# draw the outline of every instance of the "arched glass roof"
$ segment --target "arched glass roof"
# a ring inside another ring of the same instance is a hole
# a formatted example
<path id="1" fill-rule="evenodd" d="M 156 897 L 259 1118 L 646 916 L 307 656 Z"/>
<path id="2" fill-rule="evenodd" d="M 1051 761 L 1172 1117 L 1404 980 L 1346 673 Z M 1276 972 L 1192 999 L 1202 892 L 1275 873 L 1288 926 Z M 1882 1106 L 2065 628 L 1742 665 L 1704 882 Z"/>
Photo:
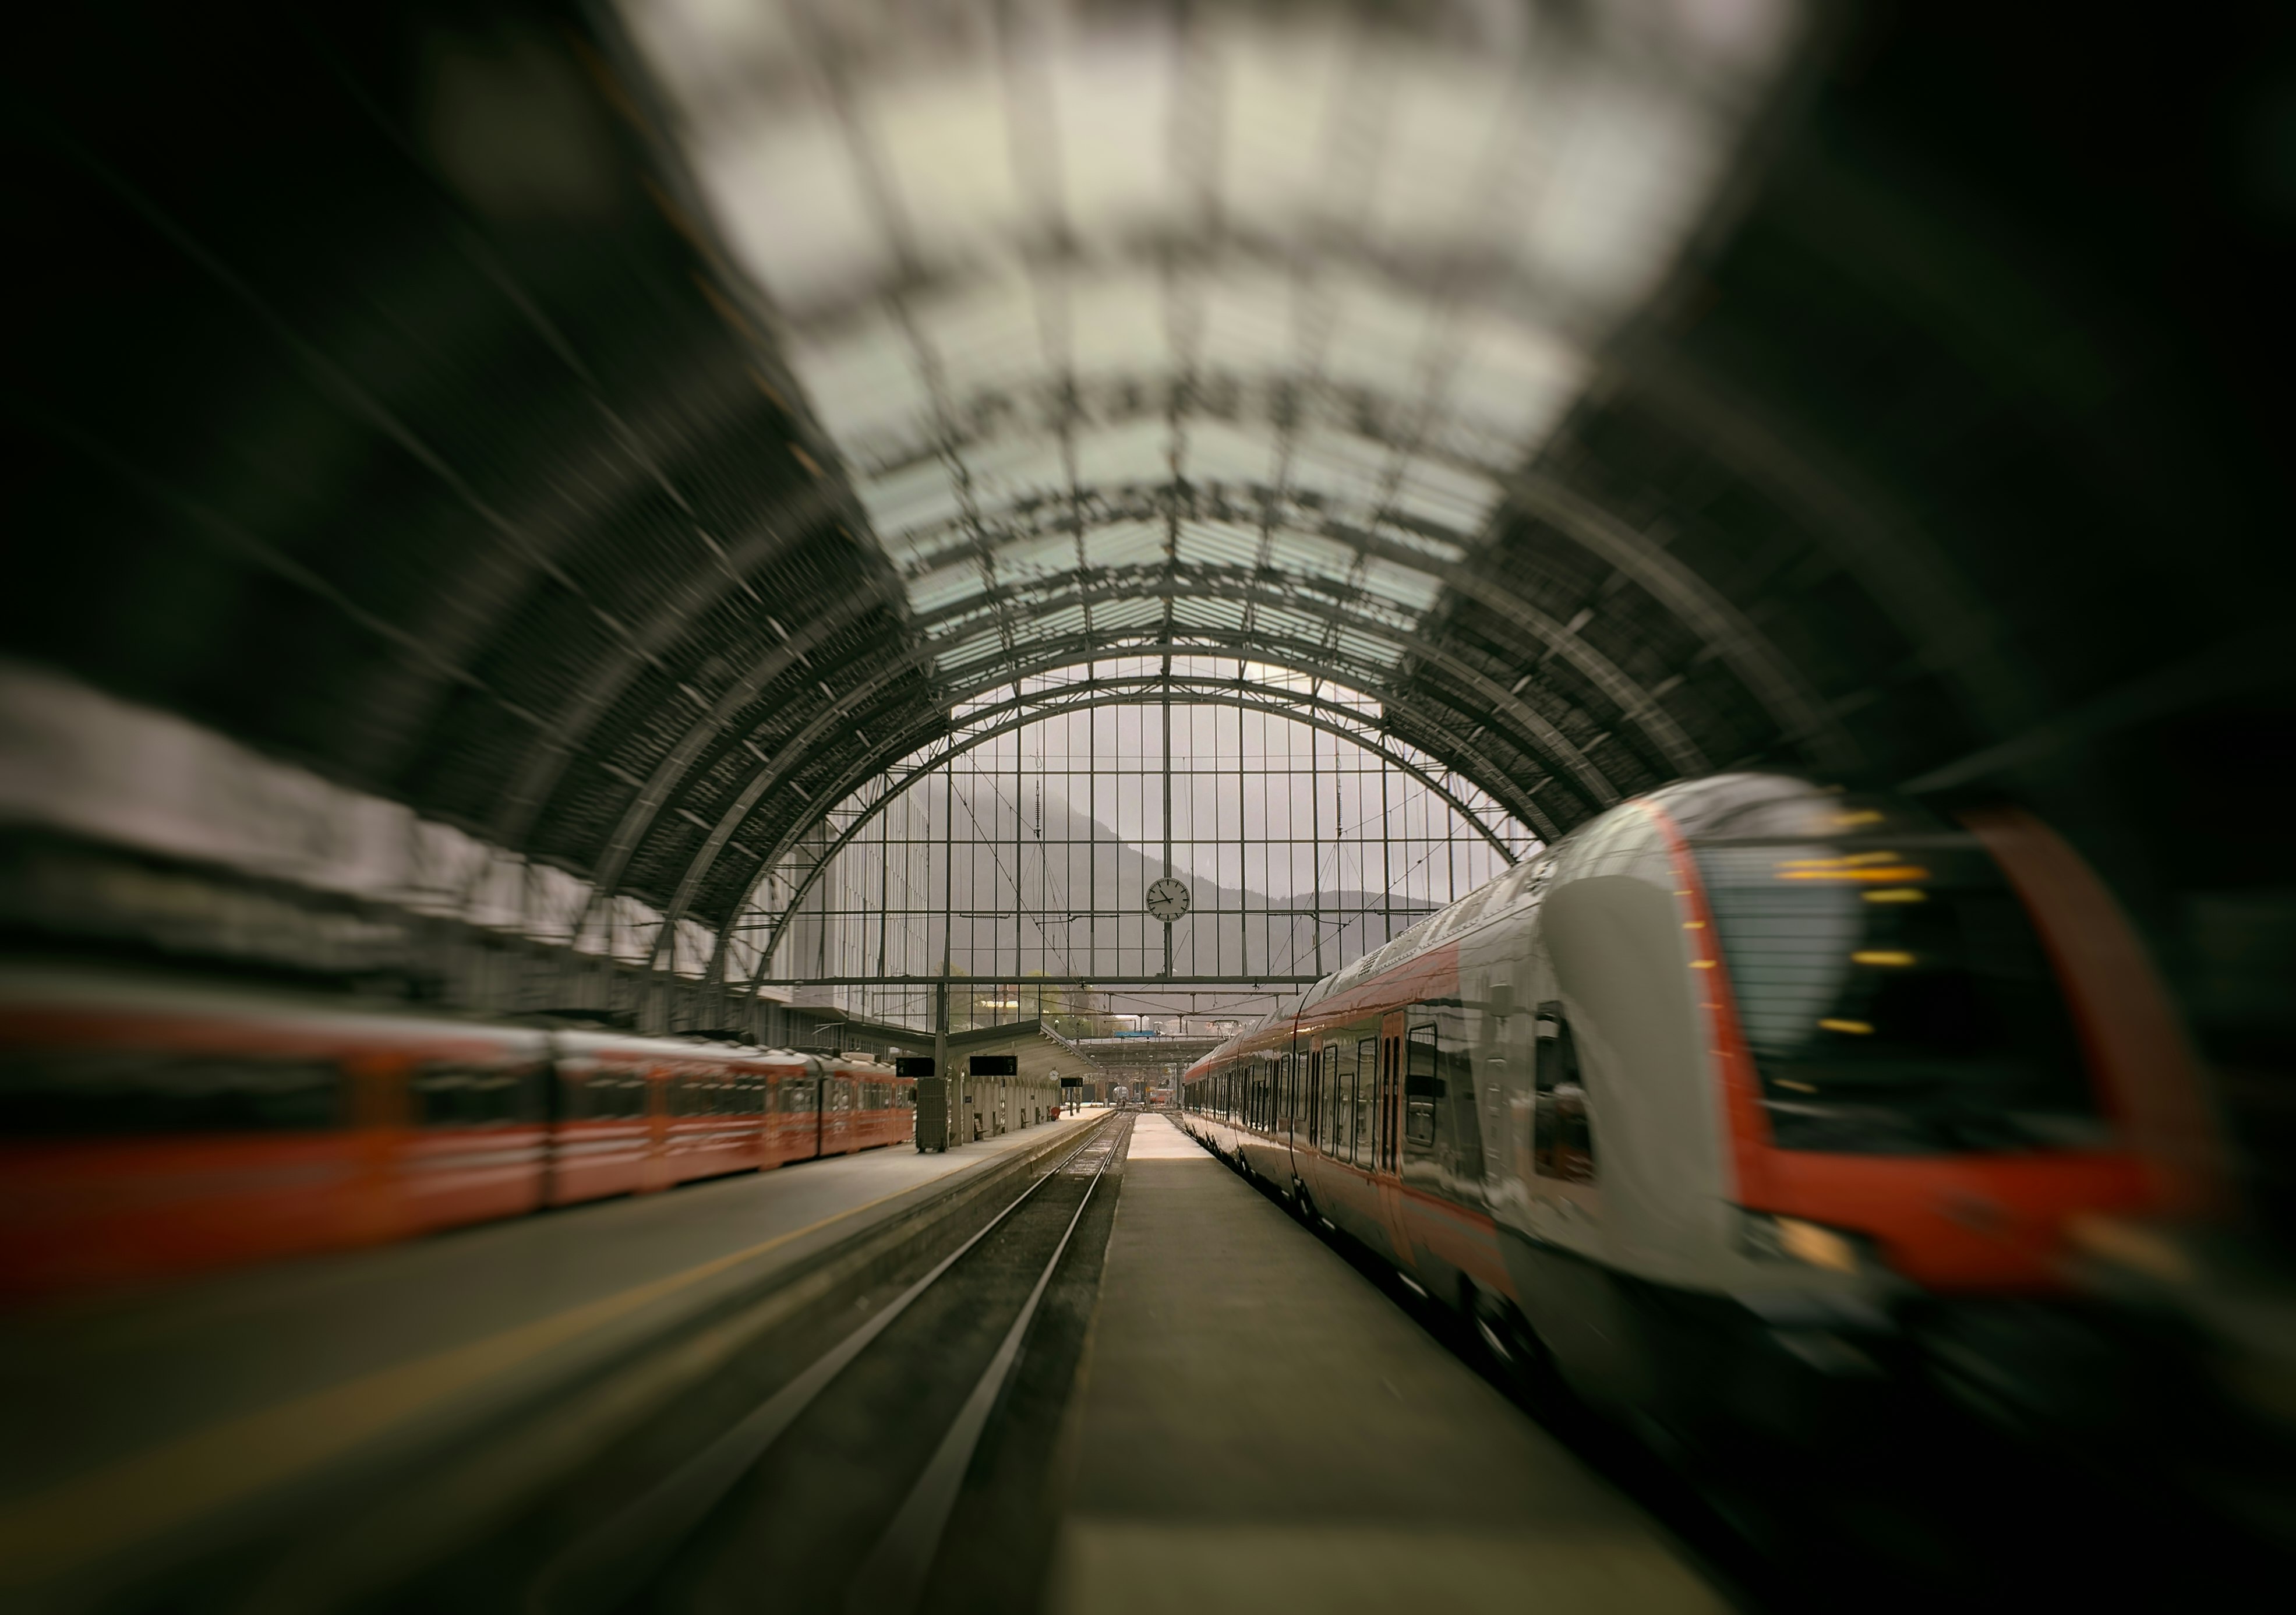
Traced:
<path id="1" fill-rule="evenodd" d="M 957 677 L 1034 638 L 1163 631 L 1321 643 L 1359 667 L 1396 668 L 1456 567 L 1475 561 L 1510 486 L 1587 384 L 1592 352 L 1652 293 L 1702 217 L 1789 40 L 1791 12 L 1780 3 L 1561 11 L 1433 7 L 1410 19 L 1312 8 L 921 8 L 629 0 L 624 10 L 666 96 L 678 141 L 723 238 L 769 299 L 780 346 L 946 674 Z"/>
<path id="2" fill-rule="evenodd" d="M 1839 732 L 1778 648 L 1655 534 L 1570 490 L 1542 469 L 1551 435 L 1587 395 L 1601 352 L 1649 306 L 1710 216 L 1796 45 L 1800 13 L 1784 0 L 1591 9 L 1437 6 L 1390 12 L 1264 6 L 870 6 L 625 0 L 654 132 L 690 188 L 682 202 L 745 299 L 726 316 L 771 350 L 757 382 L 802 422 L 791 453 L 824 483 L 850 489 L 840 530 L 883 569 L 869 586 L 822 600 L 784 641 L 660 760 L 603 845 L 598 886 L 669 889 L 668 914 L 721 914 L 848 783 L 835 748 L 857 743 L 864 773 L 915 750 L 985 693 L 1114 655 L 1219 656 L 1372 694 L 1389 734 L 1463 771 L 1541 835 L 1636 790 L 1708 766 L 1766 729 L 1816 755 L 1845 755 Z M 777 684 L 789 693 L 747 734 L 723 726 Z M 1554 535 L 1526 566 L 1506 545 L 1527 525 Z M 871 613 L 889 608 L 900 631 L 870 637 Z M 698 842 L 662 816 L 676 796 Z"/>

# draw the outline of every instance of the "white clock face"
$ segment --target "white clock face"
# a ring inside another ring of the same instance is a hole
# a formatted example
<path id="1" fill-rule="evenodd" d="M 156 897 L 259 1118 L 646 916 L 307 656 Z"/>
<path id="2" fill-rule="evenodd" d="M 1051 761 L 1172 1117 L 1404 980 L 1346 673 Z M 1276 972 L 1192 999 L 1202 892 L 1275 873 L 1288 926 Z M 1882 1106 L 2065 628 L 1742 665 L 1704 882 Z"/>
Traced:
<path id="1" fill-rule="evenodd" d="M 1145 891 L 1145 907 L 1150 915 L 1167 923 L 1176 921 L 1188 913 L 1191 906 L 1191 897 L 1188 887 L 1177 878 L 1166 877 L 1154 881 Z"/>

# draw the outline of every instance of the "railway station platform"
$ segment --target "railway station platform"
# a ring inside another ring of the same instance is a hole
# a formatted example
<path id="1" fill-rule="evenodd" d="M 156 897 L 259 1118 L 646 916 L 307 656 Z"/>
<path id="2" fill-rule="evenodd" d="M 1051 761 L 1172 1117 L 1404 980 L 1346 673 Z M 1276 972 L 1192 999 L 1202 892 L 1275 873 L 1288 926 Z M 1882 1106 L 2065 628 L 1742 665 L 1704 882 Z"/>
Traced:
<path id="1" fill-rule="evenodd" d="M 1450 1353 L 1336 1254 L 1160 1116 L 1136 1123 L 1072 1417 L 1072 1473 L 1050 1578 L 1047 1606 L 1062 1615 L 1203 1615 L 1228 1610 L 1607 1611 L 1661 1615 L 1728 1609 L 1726 1599 L 1651 1519 Z"/>
<path id="2" fill-rule="evenodd" d="M 488 1431 L 490 1474 L 465 1480 L 463 1504 L 514 1496 L 529 1472 L 575 1462 L 641 1408 L 709 1373 L 740 1342 L 866 1268 L 875 1245 L 894 1250 L 919 1229 L 1068 1147 L 1106 1114 L 1095 1110 L 934 1154 L 888 1148 L 466 1228 L 428 1239 L 45 1308 L 0 1324 L 0 1607 L 33 1587 L 66 1586 L 101 1596 L 77 1578 L 146 1575 L 172 1554 L 201 1552 L 236 1531 L 252 1535 L 310 1488 L 343 1488 L 364 1471 L 417 1461 L 477 1431 Z M 501 1434 L 521 1417 L 553 1428 L 543 1444 Z M 401 1515 L 392 1529 L 417 1537 L 431 1522 Z"/>

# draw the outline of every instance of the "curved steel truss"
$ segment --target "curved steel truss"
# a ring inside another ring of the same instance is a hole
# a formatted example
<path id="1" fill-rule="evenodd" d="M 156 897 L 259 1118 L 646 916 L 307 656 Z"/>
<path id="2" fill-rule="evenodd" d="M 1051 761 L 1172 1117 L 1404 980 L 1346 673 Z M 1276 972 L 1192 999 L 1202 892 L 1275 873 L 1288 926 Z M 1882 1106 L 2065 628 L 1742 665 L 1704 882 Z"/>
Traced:
<path id="1" fill-rule="evenodd" d="M 1317 691 L 1285 690 L 1248 681 L 1160 674 L 1103 679 L 1025 693 L 964 712 L 964 726 L 897 767 L 880 772 L 877 789 L 855 804 L 867 782 L 857 782 L 832 838 L 807 846 L 803 832 L 786 836 L 757 878 L 744 908 L 769 886 L 779 887 L 778 906 L 766 916 L 765 933 L 748 984 L 765 982 L 791 921 L 832 862 L 901 794 L 914 789 L 958 757 L 1007 734 L 1063 713 L 1168 701 L 1176 704 L 1219 706 L 1273 714 L 1349 742 L 1417 781 L 1489 844 L 1504 862 L 1512 865 L 1526 846 L 1520 825 L 1491 821 L 1496 804 L 1472 804 L 1429 762 L 1398 744 L 1363 708 Z M 724 980 L 729 947 L 742 928 L 739 918 L 723 930 L 711 967 L 711 980 Z M 815 824 L 840 819 L 840 809 L 833 808 Z"/>

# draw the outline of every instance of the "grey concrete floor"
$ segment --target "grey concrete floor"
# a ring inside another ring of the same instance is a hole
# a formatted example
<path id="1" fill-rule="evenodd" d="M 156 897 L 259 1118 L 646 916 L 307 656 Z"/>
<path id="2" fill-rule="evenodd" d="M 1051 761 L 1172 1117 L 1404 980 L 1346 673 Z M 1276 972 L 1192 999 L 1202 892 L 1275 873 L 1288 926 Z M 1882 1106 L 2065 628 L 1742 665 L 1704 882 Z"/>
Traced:
<path id="1" fill-rule="evenodd" d="M 1062 1615 L 1313 1608 L 1322 1615 L 1357 1611 L 1711 1611 L 1729 1607 L 1648 1517 L 1444 1348 L 1346 1262 L 1161 1119 L 1142 1118 L 1135 1136 L 1071 1427 L 1069 1491 L 1049 1602 Z"/>

